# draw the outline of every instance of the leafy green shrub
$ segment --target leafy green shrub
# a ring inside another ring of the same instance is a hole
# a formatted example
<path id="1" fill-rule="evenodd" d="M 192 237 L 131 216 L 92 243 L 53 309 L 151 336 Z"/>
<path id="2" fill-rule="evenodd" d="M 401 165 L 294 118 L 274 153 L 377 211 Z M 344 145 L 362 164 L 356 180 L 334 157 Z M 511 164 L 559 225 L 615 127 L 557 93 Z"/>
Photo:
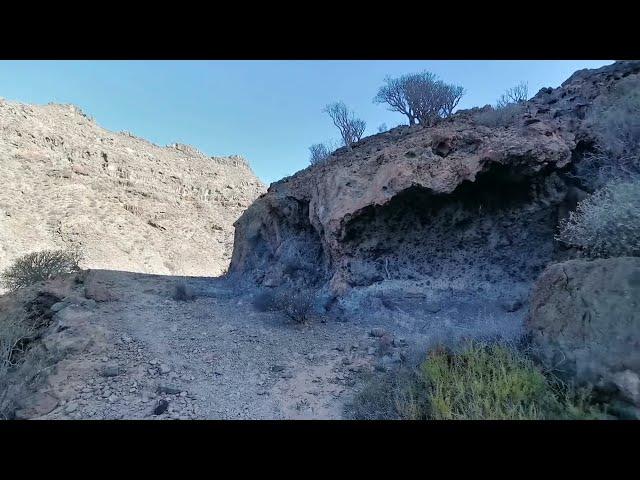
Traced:
<path id="1" fill-rule="evenodd" d="M 568 218 L 560 222 L 560 231 L 556 238 L 567 244 L 578 247 L 593 257 L 630 256 L 640 256 L 640 181 L 608 185 L 592 194 L 578 204 L 576 211 L 570 213 Z"/>
<path id="2" fill-rule="evenodd" d="M 430 355 L 420 368 L 427 386 L 428 396 L 428 416 L 434 419 L 513 419 L 517 420 L 561 418 L 589 418 L 591 414 L 585 409 L 583 396 L 574 396 L 559 384 L 558 380 L 548 378 L 530 359 L 511 348 L 501 345 L 471 344 L 458 354 L 452 354 L 442 351 Z"/>
<path id="3" fill-rule="evenodd" d="M 3 287 L 11 291 L 66 274 L 77 272 L 80 270 L 79 263 L 81 257 L 79 253 L 71 251 L 57 250 L 45 250 L 43 251 L 30 253 L 19 258 L 9 267 L 0 274 L 0 280 Z"/>
<path id="4" fill-rule="evenodd" d="M 469 343 L 460 353 L 452 353 L 440 348 L 430 353 L 418 369 L 390 373 L 370 379 L 362 391 L 356 395 L 350 408 L 354 418 L 369 419 L 375 418 L 392 419 L 474 419 L 479 420 L 518 419 L 590 419 L 603 418 L 602 412 L 590 404 L 590 395 L 588 391 L 577 391 L 563 384 L 552 375 L 543 373 L 527 356 L 505 345 L 495 344 Z"/>

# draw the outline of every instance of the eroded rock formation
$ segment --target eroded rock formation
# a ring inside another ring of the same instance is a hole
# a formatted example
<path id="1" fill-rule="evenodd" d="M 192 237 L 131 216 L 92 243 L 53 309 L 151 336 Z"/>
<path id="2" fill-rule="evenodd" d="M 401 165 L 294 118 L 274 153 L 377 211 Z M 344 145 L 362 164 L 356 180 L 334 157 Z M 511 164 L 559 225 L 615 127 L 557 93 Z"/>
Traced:
<path id="1" fill-rule="evenodd" d="M 589 105 L 622 78 L 640 73 L 640 62 L 619 62 L 601 69 L 578 71 L 558 88 L 544 88 L 525 104 L 521 114 L 506 126 L 487 127 L 477 120 L 487 108 L 462 111 L 433 127 L 405 126 L 363 139 L 350 149 L 340 148 L 325 163 L 311 167 L 271 185 L 268 192 L 251 205 L 238 220 L 230 273 L 266 287 L 285 285 L 314 287 L 330 299 L 322 305 L 340 318 L 366 317 L 366 321 L 389 320 L 422 333 L 430 325 L 442 331 L 443 323 L 461 335 L 472 334 L 476 327 L 485 334 L 513 336 L 520 329 L 531 284 L 550 261 L 564 258 L 554 238 L 558 220 L 574 207 L 581 189 L 567 173 L 594 144 L 588 125 L 583 121 Z"/>

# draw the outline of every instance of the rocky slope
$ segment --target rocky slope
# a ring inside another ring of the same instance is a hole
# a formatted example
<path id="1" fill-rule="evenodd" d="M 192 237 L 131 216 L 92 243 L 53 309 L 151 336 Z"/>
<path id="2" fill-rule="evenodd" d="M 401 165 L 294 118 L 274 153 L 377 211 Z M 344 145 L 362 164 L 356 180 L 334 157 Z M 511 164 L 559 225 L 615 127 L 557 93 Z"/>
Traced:
<path id="1" fill-rule="evenodd" d="M 412 332 L 462 336 L 477 335 L 514 337 L 520 333 L 532 282 L 550 261 L 565 257 L 554 238 L 558 222 L 584 194 L 568 173 L 594 144 L 589 127 L 583 120 L 590 104 L 624 77 L 640 74 L 640 62 L 618 62 L 600 69 L 578 71 L 556 89 L 544 88 L 528 101 L 521 113 L 504 126 L 485 126 L 479 121 L 486 108 L 462 111 L 433 127 L 401 127 L 362 140 L 350 149 L 337 150 L 326 163 L 308 168 L 275 184 L 237 220 L 231 274 L 267 288 L 283 285 L 310 286 L 321 291 L 319 306 L 344 319 L 383 320 Z"/>
<path id="2" fill-rule="evenodd" d="M 0 100 L 0 265 L 0 271 L 21 254 L 47 248 L 80 247 L 85 255 L 83 267 L 182 275 L 218 275 L 227 268 L 231 252 L 234 220 L 266 188 L 255 176 L 246 161 L 238 157 L 211 158 L 188 146 L 178 144 L 163 148 L 127 133 L 114 133 L 102 128 L 72 105 L 30 105 Z"/>

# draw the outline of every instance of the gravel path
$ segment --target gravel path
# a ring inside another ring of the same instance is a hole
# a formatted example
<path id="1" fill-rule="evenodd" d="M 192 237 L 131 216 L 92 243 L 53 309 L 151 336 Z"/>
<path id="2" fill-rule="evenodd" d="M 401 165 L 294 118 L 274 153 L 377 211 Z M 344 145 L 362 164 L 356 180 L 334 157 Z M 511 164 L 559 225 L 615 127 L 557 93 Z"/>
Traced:
<path id="1" fill-rule="evenodd" d="M 177 278 L 110 271 L 93 271 L 92 289 L 109 293 L 113 300 L 100 302 L 68 297 L 54 318 L 59 324 L 75 325 L 73 319 L 85 323 L 84 336 L 91 326 L 99 331 L 88 347 L 70 355 L 58 365 L 57 373 L 49 378 L 49 389 L 59 400 L 59 405 L 42 419 L 286 419 L 309 418 L 333 419 L 342 417 L 345 403 L 352 395 L 361 375 L 380 360 L 376 355 L 380 341 L 361 325 L 331 322 L 301 326 L 288 323 L 281 314 L 257 312 L 251 304 L 251 297 L 236 294 L 220 279 L 189 278 L 186 284 L 197 295 L 193 301 L 176 301 L 172 299 Z"/>

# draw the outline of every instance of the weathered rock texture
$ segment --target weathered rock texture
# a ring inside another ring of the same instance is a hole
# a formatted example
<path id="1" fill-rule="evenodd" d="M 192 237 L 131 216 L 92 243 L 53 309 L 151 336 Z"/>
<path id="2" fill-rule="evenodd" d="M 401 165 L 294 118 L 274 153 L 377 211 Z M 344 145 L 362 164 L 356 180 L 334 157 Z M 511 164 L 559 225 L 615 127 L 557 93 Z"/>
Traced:
<path id="1" fill-rule="evenodd" d="M 126 133 L 116 133 L 103 129 L 72 105 L 30 105 L 0 100 L 0 271 L 22 254 L 47 248 L 81 247 L 85 255 L 83 267 L 184 275 L 218 275 L 227 268 L 231 253 L 234 220 L 265 189 L 245 161 L 238 157 L 210 158 L 189 146 L 175 145 L 163 148 Z"/>
<path id="2" fill-rule="evenodd" d="M 538 279 L 532 295 L 530 316 L 527 323 L 534 344 L 538 346 L 541 358 L 562 375 L 579 383 L 593 386 L 602 391 L 612 393 L 640 409 L 640 258 L 622 257 L 592 261 L 575 260 L 554 264 L 548 267 Z"/>
<path id="3" fill-rule="evenodd" d="M 611 66 L 577 72 L 558 88 L 541 89 L 527 104 L 522 114 L 506 127 L 485 127 L 478 122 L 478 115 L 487 109 L 464 110 L 433 127 L 401 127 L 363 139 L 350 149 L 340 148 L 324 164 L 313 166 L 272 185 L 237 221 L 231 274 L 241 274 L 264 286 L 307 285 L 321 288 L 336 299 L 328 308 L 340 316 L 390 319 L 419 331 L 444 319 L 462 319 L 450 328 L 466 335 L 477 326 L 485 333 L 510 335 L 523 320 L 525 302 L 532 282 L 550 261 L 560 256 L 554 237 L 558 219 L 574 207 L 580 192 L 565 174 L 593 145 L 593 138 L 583 120 L 589 105 L 623 77 L 640 74 L 640 62 L 619 62 Z"/>

